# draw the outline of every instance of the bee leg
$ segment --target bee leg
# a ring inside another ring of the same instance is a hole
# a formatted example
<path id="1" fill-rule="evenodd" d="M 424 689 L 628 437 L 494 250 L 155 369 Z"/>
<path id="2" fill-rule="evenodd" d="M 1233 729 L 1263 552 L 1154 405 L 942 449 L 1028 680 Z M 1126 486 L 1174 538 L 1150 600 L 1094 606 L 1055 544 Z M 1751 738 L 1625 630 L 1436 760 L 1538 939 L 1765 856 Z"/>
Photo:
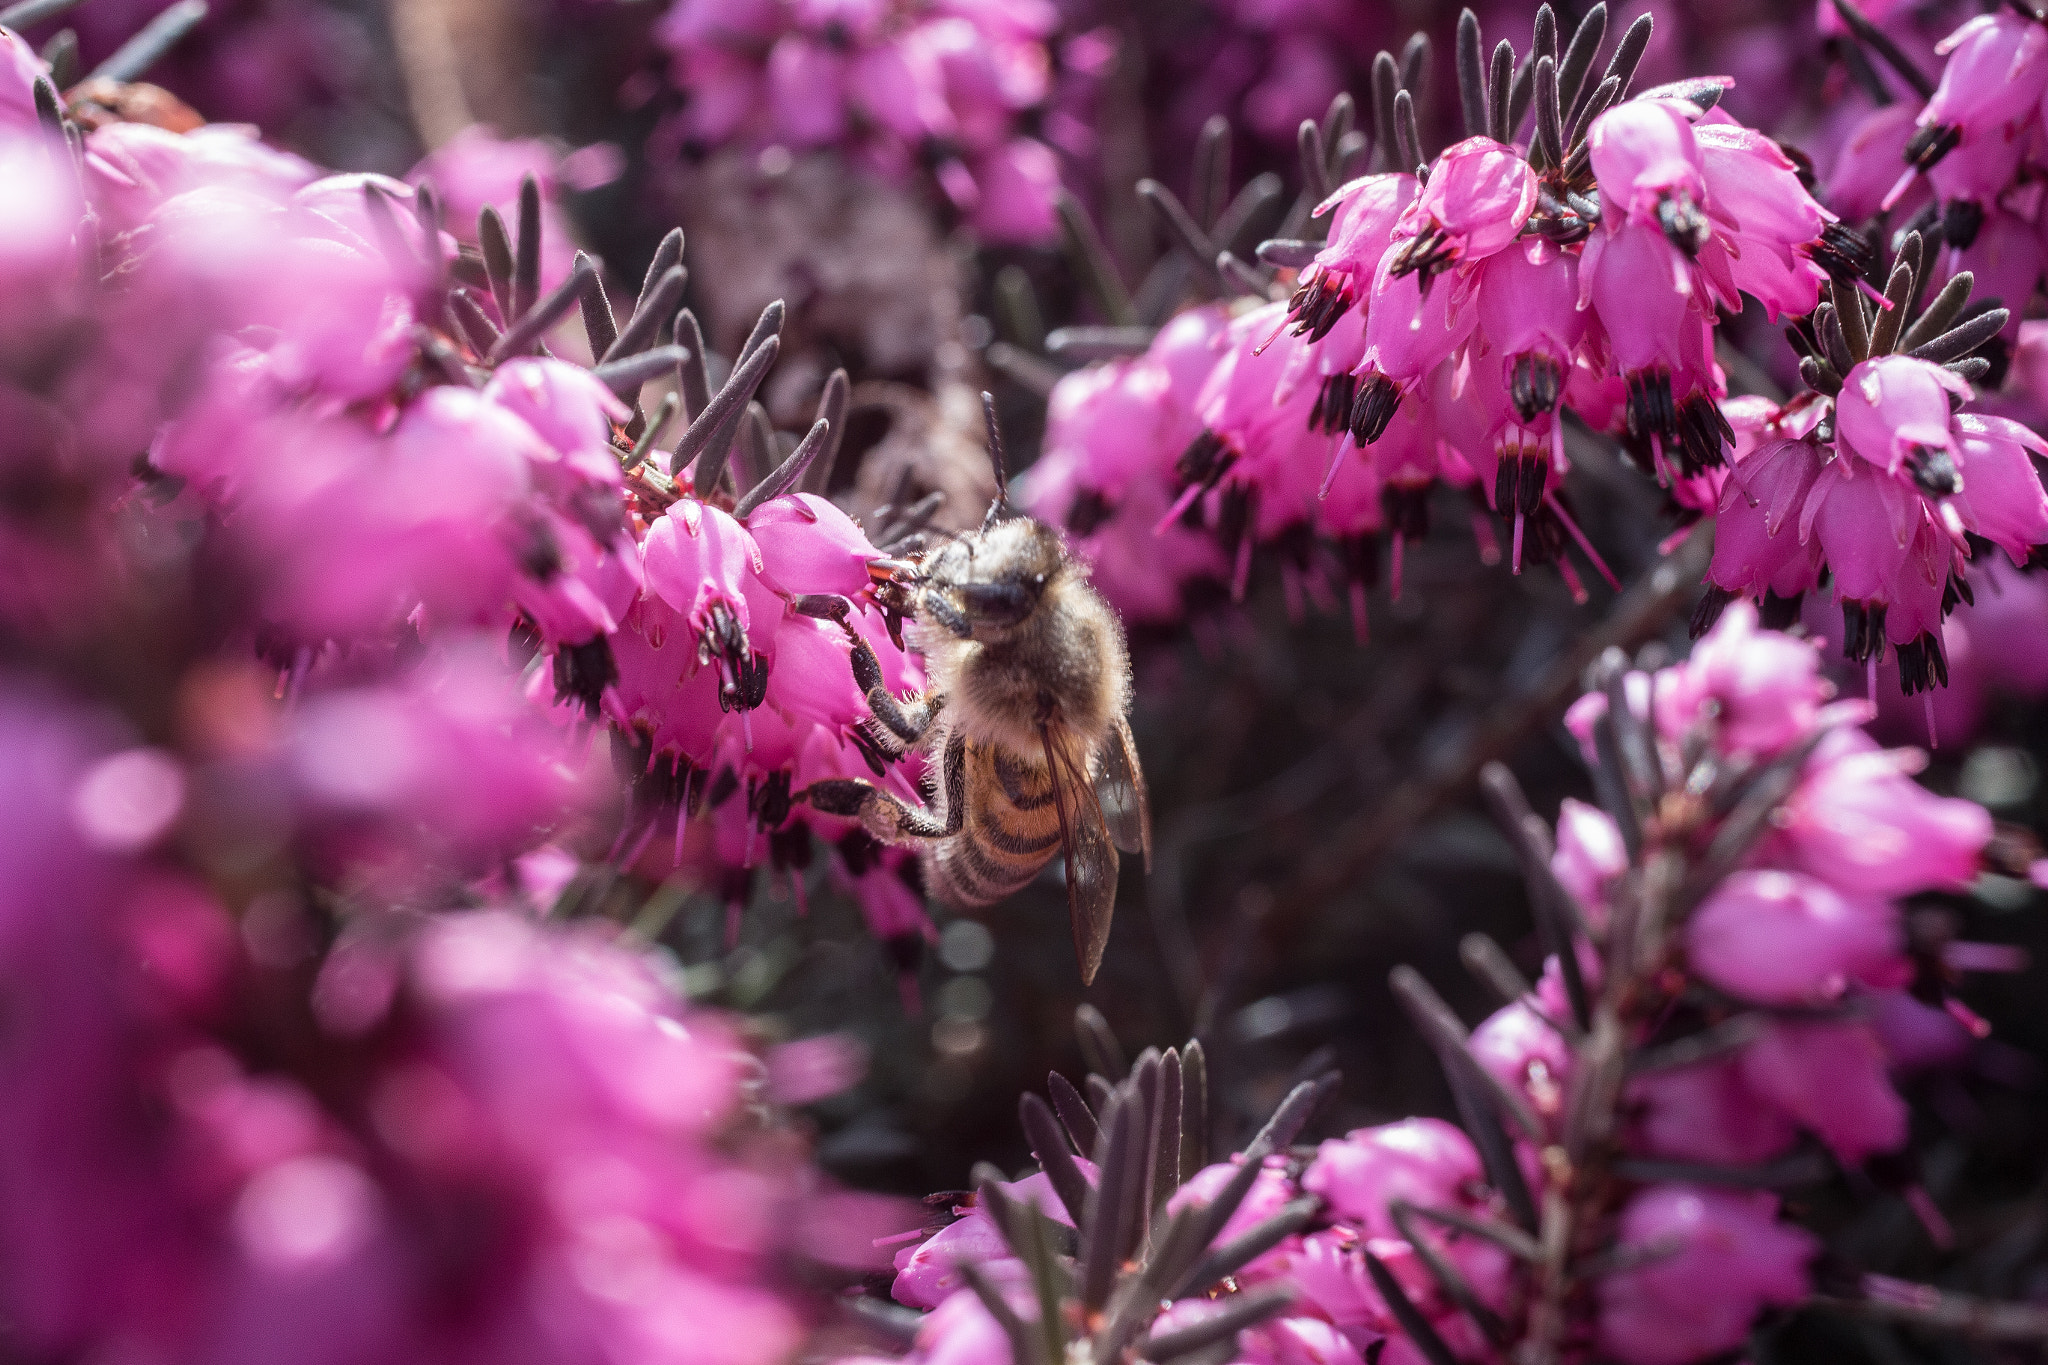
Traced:
<path id="1" fill-rule="evenodd" d="M 942 779 L 946 801 L 943 817 L 926 808 L 911 805 L 861 779 L 833 779 L 813 783 L 800 796 L 821 813 L 858 819 L 869 834 L 886 844 L 945 839 L 960 832 L 965 821 L 965 737 L 955 737 L 948 745 L 942 760 Z"/>
<path id="2" fill-rule="evenodd" d="M 941 593 L 934 591 L 928 591 L 920 595 L 918 606 L 922 614 L 928 616 L 960 640 L 972 638 L 972 624 L 964 613 Z"/>
<path id="3" fill-rule="evenodd" d="M 924 737 L 940 707 L 942 698 L 930 694 L 908 701 L 900 700 L 888 691 L 881 667 L 870 645 L 863 639 L 855 637 L 850 661 L 856 683 L 864 694 L 874 718 L 887 733 L 879 738 L 895 744 L 898 753 Z"/>
<path id="4" fill-rule="evenodd" d="M 817 619 L 828 619 L 844 625 L 852 608 L 849 599 L 840 594 L 796 594 L 789 597 L 789 605 L 797 614 Z"/>

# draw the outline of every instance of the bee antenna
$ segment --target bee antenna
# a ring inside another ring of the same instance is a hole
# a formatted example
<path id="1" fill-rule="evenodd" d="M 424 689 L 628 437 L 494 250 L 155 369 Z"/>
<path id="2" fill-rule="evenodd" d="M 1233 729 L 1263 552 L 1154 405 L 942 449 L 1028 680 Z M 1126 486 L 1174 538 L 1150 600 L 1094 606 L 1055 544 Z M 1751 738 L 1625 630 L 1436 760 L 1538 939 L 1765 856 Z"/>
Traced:
<path id="1" fill-rule="evenodd" d="M 987 431 L 987 447 L 995 478 L 996 494 L 984 518 L 982 529 L 987 530 L 1009 509 L 1006 462 L 994 398 L 991 392 L 984 390 L 981 396 Z"/>

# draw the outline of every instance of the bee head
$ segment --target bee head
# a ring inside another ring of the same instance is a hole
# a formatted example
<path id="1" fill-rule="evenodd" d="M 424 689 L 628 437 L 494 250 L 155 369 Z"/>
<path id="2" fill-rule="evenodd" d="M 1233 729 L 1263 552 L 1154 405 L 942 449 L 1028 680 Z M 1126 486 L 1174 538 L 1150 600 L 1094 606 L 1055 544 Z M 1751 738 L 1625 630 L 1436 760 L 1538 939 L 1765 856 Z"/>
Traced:
<path id="1" fill-rule="evenodd" d="M 954 541 L 941 553 L 928 583 L 941 597 L 928 614 L 959 638 L 996 639 L 1029 619 L 1039 606 L 1049 586 L 1068 568 L 1065 553 L 1056 531 L 1029 517 L 1015 517 Z"/>

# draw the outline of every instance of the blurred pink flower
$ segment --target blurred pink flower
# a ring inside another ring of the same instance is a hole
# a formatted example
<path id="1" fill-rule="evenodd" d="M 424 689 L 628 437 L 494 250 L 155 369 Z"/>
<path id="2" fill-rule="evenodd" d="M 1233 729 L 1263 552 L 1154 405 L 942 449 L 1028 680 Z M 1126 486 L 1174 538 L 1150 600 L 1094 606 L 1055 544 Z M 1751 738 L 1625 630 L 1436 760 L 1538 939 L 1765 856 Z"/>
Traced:
<path id="1" fill-rule="evenodd" d="M 1805 1267 L 1819 1249 L 1810 1235 L 1777 1223 L 1774 1197 L 1674 1185 L 1653 1187 L 1633 1197 L 1621 1213 L 1619 1233 L 1622 1244 L 1643 1254 L 1647 1262 L 1603 1278 L 1599 1287 L 1599 1349 L 1628 1365 L 1679 1365 L 1741 1346 L 1760 1308 L 1797 1302 L 1807 1291 Z"/>

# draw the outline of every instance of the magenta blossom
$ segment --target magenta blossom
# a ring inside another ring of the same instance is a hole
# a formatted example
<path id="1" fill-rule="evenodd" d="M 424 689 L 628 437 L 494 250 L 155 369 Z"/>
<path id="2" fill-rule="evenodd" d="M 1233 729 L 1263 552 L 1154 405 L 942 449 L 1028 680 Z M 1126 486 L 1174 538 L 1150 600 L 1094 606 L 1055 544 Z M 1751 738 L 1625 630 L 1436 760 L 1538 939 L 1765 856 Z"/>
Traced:
<path id="1" fill-rule="evenodd" d="M 1740 1346 L 1761 1307 L 1794 1303 L 1806 1294 L 1805 1266 L 1818 1249 L 1810 1236 L 1775 1222 L 1773 1197 L 1683 1186 L 1659 1186 L 1637 1195 L 1622 1212 L 1620 1230 L 1623 1245 L 1645 1253 L 1645 1263 L 1604 1278 L 1600 1286 L 1599 1342 L 1602 1350 L 1636 1365 L 1678 1365 Z"/>

